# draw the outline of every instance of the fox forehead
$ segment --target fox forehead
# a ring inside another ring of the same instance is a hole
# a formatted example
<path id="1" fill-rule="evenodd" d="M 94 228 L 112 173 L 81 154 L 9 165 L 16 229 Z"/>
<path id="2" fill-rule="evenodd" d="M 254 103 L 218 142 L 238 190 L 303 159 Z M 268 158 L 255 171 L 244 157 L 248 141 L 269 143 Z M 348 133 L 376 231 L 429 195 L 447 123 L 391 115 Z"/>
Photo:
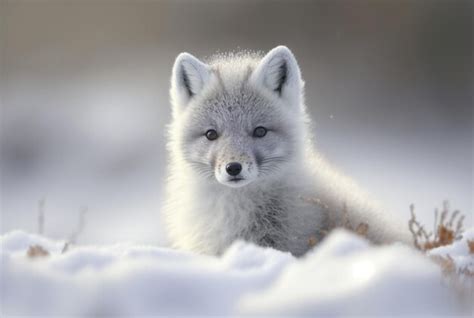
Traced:
<path id="1" fill-rule="evenodd" d="M 273 104 L 272 102 L 267 100 L 256 91 L 246 84 L 238 89 L 224 91 L 218 88 L 211 90 L 209 95 L 202 96 L 191 105 L 188 110 L 192 117 L 192 121 L 200 126 L 214 126 L 222 129 L 232 127 L 241 129 L 258 125 L 271 125 L 269 124 L 281 125 L 282 109 Z"/>
<path id="2" fill-rule="evenodd" d="M 194 101 L 195 108 L 199 108 L 209 114 L 220 116 L 227 119 L 230 117 L 240 117 L 244 115 L 258 115 L 261 110 L 270 108 L 270 103 L 249 83 L 249 79 L 261 58 L 257 53 L 245 52 L 231 53 L 214 55 L 208 62 L 213 80 L 209 81 L 206 88 L 202 92 Z"/>

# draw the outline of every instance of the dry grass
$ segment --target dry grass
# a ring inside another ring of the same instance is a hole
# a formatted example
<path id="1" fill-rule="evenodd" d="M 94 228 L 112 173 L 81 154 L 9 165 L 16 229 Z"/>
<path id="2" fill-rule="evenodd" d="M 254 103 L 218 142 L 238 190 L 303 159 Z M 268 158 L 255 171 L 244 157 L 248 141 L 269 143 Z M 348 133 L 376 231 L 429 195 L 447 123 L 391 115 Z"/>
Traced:
<path id="1" fill-rule="evenodd" d="M 63 247 L 61 253 L 65 253 L 69 250 L 70 246 L 76 243 L 77 239 L 84 229 L 86 224 L 85 220 L 85 216 L 88 210 L 88 207 L 81 207 L 79 211 L 79 220 L 78 225 L 75 231 L 70 235 L 69 239 L 65 242 Z M 44 234 L 45 214 L 45 206 L 46 200 L 44 198 L 38 201 L 38 233 L 42 235 Z M 34 258 L 47 256 L 50 254 L 46 249 L 39 245 L 33 245 L 28 248 L 27 253 L 28 258 Z"/>
<path id="2" fill-rule="evenodd" d="M 38 201 L 38 233 L 41 235 L 43 235 L 44 231 L 44 221 L 45 215 L 44 210 L 45 212 L 45 206 L 46 200 L 47 199 L 43 198 Z"/>
<path id="3" fill-rule="evenodd" d="M 71 235 L 69 241 L 70 243 L 75 244 L 79 235 L 82 233 L 85 227 L 86 222 L 85 221 L 85 216 L 88 210 L 88 208 L 86 207 L 81 207 L 79 211 L 79 220 L 78 225 L 76 229 Z"/>
<path id="4" fill-rule="evenodd" d="M 462 237 L 464 216 L 457 210 L 451 212 L 448 202 L 444 201 L 441 212 L 435 208 L 433 230 L 429 231 L 417 220 L 414 210 L 414 205 L 410 206 L 411 217 L 408 223 L 409 229 L 413 237 L 414 242 L 414 246 L 424 253 L 435 248 L 452 244 Z M 445 282 L 450 286 L 452 286 L 459 299 L 468 304 L 472 303 L 472 297 L 474 293 L 474 271 L 468 265 L 464 267 L 460 267 L 448 253 L 446 256 L 434 255 L 429 256 L 430 259 L 440 266 Z M 466 242 L 470 255 L 474 258 L 474 241 L 468 240 Z"/>
<path id="5" fill-rule="evenodd" d="M 409 229 L 412 234 L 415 248 L 425 251 L 438 247 L 451 244 L 456 240 L 460 238 L 463 231 L 463 223 L 465 216 L 460 214 L 458 210 L 451 212 L 450 210 L 448 201 L 443 201 L 443 207 L 440 214 L 438 209 L 435 209 L 435 215 L 433 231 L 427 231 L 424 226 L 416 219 L 414 204 L 410 205 L 410 209 L 411 217 L 408 223 Z"/>
<path id="6" fill-rule="evenodd" d="M 40 245 L 32 245 L 34 246 L 30 246 L 27 251 L 27 257 L 32 259 L 37 258 L 45 257 L 49 256 L 50 253 Z"/>
<path id="7" fill-rule="evenodd" d="M 79 221 L 77 229 L 72 233 L 69 240 L 65 242 L 65 243 L 61 252 L 62 254 L 66 253 L 69 249 L 71 245 L 76 243 L 78 237 L 83 231 L 85 227 L 86 222 L 85 221 L 85 216 L 89 208 L 85 207 L 81 207 L 79 213 Z"/>
<path id="8" fill-rule="evenodd" d="M 469 240 L 467 241 L 469 252 L 469 253 L 474 255 L 474 240 Z"/>

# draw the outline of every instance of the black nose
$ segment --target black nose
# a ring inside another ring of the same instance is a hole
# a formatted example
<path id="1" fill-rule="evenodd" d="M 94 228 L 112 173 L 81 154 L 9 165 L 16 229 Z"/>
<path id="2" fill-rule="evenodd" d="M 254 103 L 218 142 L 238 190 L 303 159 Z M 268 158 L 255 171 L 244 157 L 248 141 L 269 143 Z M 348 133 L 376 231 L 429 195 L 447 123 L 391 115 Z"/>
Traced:
<path id="1" fill-rule="evenodd" d="M 228 164 L 227 163 L 226 169 L 227 173 L 232 176 L 236 176 L 241 172 L 242 168 L 241 164 L 237 162 L 232 162 Z"/>

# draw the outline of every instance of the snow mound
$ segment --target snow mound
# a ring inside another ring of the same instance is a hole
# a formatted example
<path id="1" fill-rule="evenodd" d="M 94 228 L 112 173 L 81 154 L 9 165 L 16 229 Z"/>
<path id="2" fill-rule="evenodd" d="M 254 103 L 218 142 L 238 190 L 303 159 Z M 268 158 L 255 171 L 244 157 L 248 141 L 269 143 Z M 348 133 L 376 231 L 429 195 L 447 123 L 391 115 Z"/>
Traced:
<path id="1" fill-rule="evenodd" d="M 237 241 L 220 257 L 204 256 L 160 247 L 120 244 L 109 246 L 74 246 L 61 255 L 63 243 L 19 231 L 1 235 L 1 316 L 26 315 L 98 316 L 103 315 L 213 315 L 264 314 L 268 315 L 351 314 L 455 314 L 466 313 L 467 308 L 457 300 L 453 291 L 443 283 L 440 268 L 421 253 L 402 245 L 375 247 L 363 239 L 344 231 L 336 231 L 304 258 L 297 259 L 286 253 Z M 27 256 L 27 248 L 33 245 L 40 245 L 49 252 L 48 256 L 32 258 Z"/>
<path id="2" fill-rule="evenodd" d="M 460 305 L 452 291 L 442 286 L 439 266 L 430 261 L 419 252 L 407 246 L 399 245 L 380 247 L 372 247 L 365 241 L 346 232 L 340 232 L 331 236 L 326 243 L 318 247 L 303 259 L 288 266 L 272 287 L 266 291 L 245 296 L 240 305 L 241 313 L 280 315 L 358 315 L 443 314 L 447 315 L 457 313 Z"/>

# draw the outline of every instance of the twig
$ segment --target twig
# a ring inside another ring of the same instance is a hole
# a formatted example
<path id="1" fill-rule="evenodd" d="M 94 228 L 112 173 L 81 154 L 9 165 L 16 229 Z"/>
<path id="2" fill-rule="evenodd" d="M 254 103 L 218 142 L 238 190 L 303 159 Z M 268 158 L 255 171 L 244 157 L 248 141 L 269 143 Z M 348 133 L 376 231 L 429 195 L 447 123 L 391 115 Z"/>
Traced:
<path id="1" fill-rule="evenodd" d="M 75 232 L 73 232 L 68 243 L 73 244 L 75 244 L 79 235 L 83 232 L 85 225 L 85 214 L 87 213 L 88 209 L 87 207 L 81 207 L 79 213 L 79 221 L 78 226 Z"/>
<path id="2" fill-rule="evenodd" d="M 44 231 L 44 222 L 45 216 L 44 217 L 45 204 L 46 200 L 47 199 L 43 198 L 38 201 L 38 233 L 41 235 L 43 235 Z"/>
<path id="3" fill-rule="evenodd" d="M 414 204 L 410 205 L 410 209 L 411 217 L 408 223 L 410 232 L 411 231 L 414 242 L 414 246 L 419 249 L 425 251 L 433 248 L 450 244 L 455 240 L 460 238 L 463 228 L 464 215 L 460 215 L 460 211 L 456 210 L 450 214 L 449 205 L 448 201 L 444 201 L 441 213 L 439 213 L 438 209 L 435 209 L 434 231 L 429 233 L 425 229 L 416 219 L 416 216 L 414 210 Z M 447 218 L 450 221 L 446 222 Z"/>

